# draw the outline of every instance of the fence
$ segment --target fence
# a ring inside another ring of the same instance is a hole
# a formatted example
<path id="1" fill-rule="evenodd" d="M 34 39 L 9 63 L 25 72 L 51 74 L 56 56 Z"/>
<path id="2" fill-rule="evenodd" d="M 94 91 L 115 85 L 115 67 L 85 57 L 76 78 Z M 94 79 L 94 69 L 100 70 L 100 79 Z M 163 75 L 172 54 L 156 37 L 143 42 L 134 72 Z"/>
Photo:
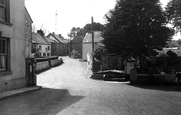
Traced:
<path id="1" fill-rule="evenodd" d="M 132 68 L 130 74 L 131 72 L 130 82 L 133 83 L 140 82 L 144 83 L 142 82 L 146 83 L 148 82 L 163 83 L 175 83 L 180 81 L 177 81 L 181 78 L 177 78 L 180 76 L 175 75 L 177 74 L 172 72 L 169 74 L 138 74 L 135 68 Z"/>

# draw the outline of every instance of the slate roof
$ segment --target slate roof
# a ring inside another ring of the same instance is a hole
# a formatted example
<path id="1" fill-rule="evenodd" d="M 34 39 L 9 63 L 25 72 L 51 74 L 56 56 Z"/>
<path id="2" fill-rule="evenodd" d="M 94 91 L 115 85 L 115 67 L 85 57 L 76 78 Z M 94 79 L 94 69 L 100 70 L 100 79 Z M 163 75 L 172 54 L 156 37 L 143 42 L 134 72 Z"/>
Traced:
<path id="1" fill-rule="evenodd" d="M 39 33 L 36 33 L 32 32 L 32 42 L 35 43 L 46 45 L 50 45 L 49 44 Z"/>
<path id="2" fill-rule="evenodd" d="M 48 37 L 52 36 L 61 43 L 68 44 L 67 40 L 65 40 L 58 35 L 54 33 L 50 33 L 48 36 Z"/>
<path id="3" fill-rule="evenodd" d="M 46 36 L 44 36 L 44 38 L 49 44 L 54 43 L 59 43 L 56 41 L 51 39 Z"/>
<path id="4" fill-rule="evenodd" d="M 100 42 L 104 39 L 101 35 L 101 32 L 99 31 L 95 31 L 94 34 L 94 42 Z M 83 43 L 87 43 L 90 42 L 88 43 L 92 42 L 92 33 L 86 33 L 86 34 L 83 40 Z"/>

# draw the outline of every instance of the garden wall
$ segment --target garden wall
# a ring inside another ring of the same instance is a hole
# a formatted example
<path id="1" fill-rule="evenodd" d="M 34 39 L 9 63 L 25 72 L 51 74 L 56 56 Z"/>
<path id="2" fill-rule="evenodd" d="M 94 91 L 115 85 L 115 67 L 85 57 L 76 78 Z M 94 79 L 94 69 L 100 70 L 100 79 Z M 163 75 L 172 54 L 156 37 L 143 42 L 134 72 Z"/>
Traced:
<path id="1" fill-rule="evenodd" d="M 56 56 L 56 57 L 42 58 L 35 58 L 36 65 L 35 69 L 35 73 L 39 73 L 49 69 L 52 67 L 54 67 L 62 64 L 63 62 L 62 58 L 60 58 Z"/>

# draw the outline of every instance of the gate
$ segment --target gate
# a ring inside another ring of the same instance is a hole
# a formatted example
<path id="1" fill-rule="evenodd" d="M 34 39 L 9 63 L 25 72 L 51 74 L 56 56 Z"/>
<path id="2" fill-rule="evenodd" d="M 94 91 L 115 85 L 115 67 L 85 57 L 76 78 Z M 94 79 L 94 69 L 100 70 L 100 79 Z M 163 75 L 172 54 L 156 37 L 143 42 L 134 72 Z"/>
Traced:
<path id="1" fill-rule="evenodd" d="M 29 86 L 36 86 L 36 77 L 35 70 L 36 62 L 34 58 L 27 58 L 26 61 L 26 85 Z"/>

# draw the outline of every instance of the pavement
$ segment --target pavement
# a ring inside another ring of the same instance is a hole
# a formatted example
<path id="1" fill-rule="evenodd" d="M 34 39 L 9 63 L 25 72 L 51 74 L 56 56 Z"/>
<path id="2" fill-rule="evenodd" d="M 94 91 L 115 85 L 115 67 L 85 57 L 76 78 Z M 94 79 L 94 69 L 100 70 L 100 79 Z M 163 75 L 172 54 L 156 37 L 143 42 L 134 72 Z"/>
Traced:
<path id="1" fill-rule="evenodd" d="M 27 92 L 38 90 L 42 87 L 40 86 L 30 86 L 32 87 L 27 87 L 14 90 L 7 91 L 3 92 L 0 92 L 0 99 L 1 99 L 15 95 Z"/>

